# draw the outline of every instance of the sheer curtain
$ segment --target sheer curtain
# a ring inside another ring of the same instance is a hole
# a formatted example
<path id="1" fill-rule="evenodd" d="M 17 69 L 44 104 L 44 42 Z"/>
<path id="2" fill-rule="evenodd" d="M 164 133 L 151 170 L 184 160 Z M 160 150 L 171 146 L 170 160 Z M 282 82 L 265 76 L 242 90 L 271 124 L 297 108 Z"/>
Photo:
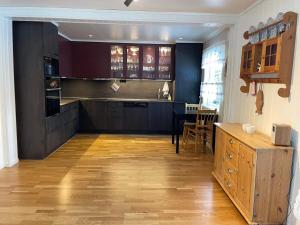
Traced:
<path id="1" fill-rule="evenodd" d="M 213 46 L 209 48 L 204 50 L 203 55 L 202 63 L 203 75 L 201 83 L 200 97 L 202 102 L 202 106 L 212 109 L 217 109 L 219 113 L 222 112 L 223 105 L 224 87 L 224 79 L 226 59 L 226 42 L 220 43 Z"/>

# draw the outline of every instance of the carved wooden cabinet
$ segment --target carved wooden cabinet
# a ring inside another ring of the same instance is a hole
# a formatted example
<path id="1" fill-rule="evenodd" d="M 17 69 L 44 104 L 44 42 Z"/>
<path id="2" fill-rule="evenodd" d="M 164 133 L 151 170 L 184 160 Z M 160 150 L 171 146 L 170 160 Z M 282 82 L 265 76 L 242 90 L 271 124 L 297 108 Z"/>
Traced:
<path id="1" fill-rule="evenodd" d="M 297 13 L 292 12 L 288 12 L 283 15 L 283 19 L 270 24 L 261 29 L 259 29 L 251 33 L 247 30 L 244 34 L 244 38 L 249 41 L 242 49 L 240 74 L 240 78 L 244 80 L 246 84 L 245 86 L 241 86 L 240 90 L 244 93 L 249 93 L 249 87 L 251 82 L 262 83 L 281 83 L 287 86 L 278 90 L 278 95 L 282 97 L 289 97 L 290 93 L 292 72 L 293 70 L 294 53 L 297 27 Z M 264 33 L 268 33 L 266 38 L 254 38 L 258 36 L 263 36 Z M 272 29 L 275 28 L 275 34 L 272 34 Z"/>
<path id="2" fill-rule="evenodd" d="M 290 185 L 293 150 L 291 147 L 282 147 L 272 145 L 269 137 L 258 133 L 251 135 L 243 132 L 240 124 L 217 124 L 216 135 L 216 142 L 214 168 L 213 174 L 226 193 L 241 213 L 249 224 L 282 224 L 286 219 L 288 207 L 288 196 Z"/>

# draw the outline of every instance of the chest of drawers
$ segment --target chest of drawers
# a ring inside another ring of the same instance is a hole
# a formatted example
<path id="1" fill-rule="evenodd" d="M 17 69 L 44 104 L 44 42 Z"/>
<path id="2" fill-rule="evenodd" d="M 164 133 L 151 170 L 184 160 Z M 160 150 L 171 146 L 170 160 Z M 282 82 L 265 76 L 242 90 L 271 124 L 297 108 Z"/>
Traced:
<path id="1" fill-rule="evenodd" d="M 291 147 L 281 147 L 272 145 L 270 138 L 262 134 L 257 133 L 250 135 L 243 132 L 240 124 L 216 124 L 216 140 L 214 166 L 213 174 L 226 193 L 241 213 L 249 224 L 282 224 L 286 218 L 288 207 L 288 196 L 290 185 L 293 150 Z"/>

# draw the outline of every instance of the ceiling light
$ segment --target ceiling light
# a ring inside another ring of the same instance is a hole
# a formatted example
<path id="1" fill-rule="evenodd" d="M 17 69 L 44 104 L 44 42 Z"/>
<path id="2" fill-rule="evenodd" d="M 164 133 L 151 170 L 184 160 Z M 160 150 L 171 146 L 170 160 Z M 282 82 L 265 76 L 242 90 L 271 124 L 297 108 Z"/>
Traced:
<path id="1" fill-rule="evenodd" d="M 182 40 L 183 40 L 183 37 L 180 37 L 177 39 Z"/>
<path id="2" fill-rule="evenodd" d="M 88 37 L 91 38 L 95 35 L 89 34 Z"/>

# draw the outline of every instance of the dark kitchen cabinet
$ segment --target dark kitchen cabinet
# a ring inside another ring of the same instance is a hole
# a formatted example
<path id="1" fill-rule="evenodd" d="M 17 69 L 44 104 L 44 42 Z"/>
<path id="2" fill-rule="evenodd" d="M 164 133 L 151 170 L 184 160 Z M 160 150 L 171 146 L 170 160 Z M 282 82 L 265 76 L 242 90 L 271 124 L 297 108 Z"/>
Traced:
<path id="1" fill-rule="evenodd" d="M 57 44 L 58 36 L 57 27 L 51 23 L 19 21 L 13 21 L 13 38 L 14 72 L 15 88 L 17 131 L 19 159 L 41 159 L 45 157 L 49 154 L 46 144 L 47 141 L 46 118 L 45 86 L 44 81 L 44 68 L 43 59 L 45 55 L 57 58 Z"/>
<path id="2" fill-rule="evenodd" d="M 110 57 L 110 70 L 111 78 L 140 79 L 150 79 L 171 80 L 175 77 L 173 76 L 174 66 L 174 46 L 170 45 L 133 45 L 110 45 L 111 52 Z"/>
<path id="3" fill-rule="evenodd" d="M 140 78 L 140 58 L 141 56 L 140 51 L 140 47 L 136 45 L 129 45 L 127 46 L 126 47 L 126 78 L 129 79 L 136 79 Z"/>
<path id="4" fill-rule="evenodd" d="M 44 56 L 52 57 L 53 58 L 57 58 L 59 54 L 58 32 L 58 27 L 51 23 L 43 23 L 43 38 L 44 52 Z"/>
<path id="5" fill-rule="evenodd" d="M 59 36 L 59 72 L 60 77 L 72 77 L 73 73 L 72 62 L 72 42 L 61 36 Z"/>
<path id="6" fill-rule="evenodd" d="M 159 132 L 168 133 L 172 131 L 172 119 L 173 107 L 173 103 L 165 102 L 152 102 L 150 103 L 149 104 L 149 111 L 148 115 L 149 125 L 149 130 L 151 131 L 155 131 Z"/>
<path id="7" fill-rule="evenodd" d="M 202 68 L 201 70 L 203 44 L 189 44 L 181 43 L 176 45 L 176 55 L 175 84 L 175 102 L 182 103 L 199 103 L 200 88 L 201 82 Z"/>
<path id="8" fill-rule="evenodd" d="M 78 102 L 74 102 L 61 106 L 61 113 L 57 115 L 52 117 L 48 117 L 46 120 L 46 148 L 47 154 L 51 154 L 51 153 L 62 145 L 75 135 L 79 128 L 79 104 Z"/>
<path id="9" fill-rule="evenodd" d="M 80 128 L 80 132 L 96 132 L 127 133 L 170 133 L 172 129 L 172 122 L 173 102 L 156 102 L 126 101 L 84 100 L 80 100 Z"/>
<path id="10" fill-rule="evenodd" d="M 123 124 L 124 120 L 123 113 L 123 103 L 121 102 L 107 102 L 107 124 L 108 122 L 107 126 L 108 130 L 113 131 L 122 131 L 123 129 Z"/>
<path id="11" fill-rule="evenodd" d="M 80 102 L 80 131 L 83 132 L 93 132 L 107 130 L 108 125 L 107 120 L 107 103 L 105 102 L 94 100 L 83 100 L 81 101 Z"/>
<path id="12" fill-rule="evenodd" d="M 145 45 L 147 46 L 143 46 L 143 54 L 142 69 L 143 67 L 142 74 L 142 78 L 145 79 L 156 79 L 157 77 L 157 50 L 156 46 L 150 46 Z"/>
<path id="13" fill-rule="evenodd" d="M 158 79 L 165 80 L 171 80 L 172 78 L 173 67 L 172 58 L 172 47 L 168 46 L 160 46 L 158 49 L 158 58 L 159 56 L 158 63 Z"/>
<path id="14" fill-rule="evenodd" d="M 117 44 L 94 42 L 72 42 L 60 37 L 59 40 L 59 47 L 61 74 L 63 77 L 70 78 L 103 79 L 111 79 L 115 78 L 120 79 L 147 79 L 174 80 L 174 75 L 175 59 L 174 55 L 175 49 L 175 45 L 157 45 L 135 44 Z"/>
<path id="15" fill-rule="evenodd" d="M 110 46 L 111 58 L 111 77 L 114 78 L 124 78 L 125 76 L 124 70 L 125 70 L 124 64 L 125 55 L 124 46 L 122 45 L 112 45 Z"/>
<path id="16" fill-rule="evenodd" d="M 123 119 L 123 130 L 126 131 L 147 131 L 148 129 L 148 107 L 149 103 L 147 102 L 123 102 L 123 114 L 124 112 Z"/>
<path id="17" fill-rule="evenodd" d="M 80 78 L 94 79 L 101 78 L 110 78 L 110 45 L 106 43 L 94 42 L 71 42 L 71 47 L 72 57 L 71 61 L 72 65 L 72 74 L 67 76 L 68 77 L 73 78 L 71 77 Z M 60 50 L 62 51 L 65 49 L 63 48 Z M 65 53 L 61 55 L 66 55 Z"/>

